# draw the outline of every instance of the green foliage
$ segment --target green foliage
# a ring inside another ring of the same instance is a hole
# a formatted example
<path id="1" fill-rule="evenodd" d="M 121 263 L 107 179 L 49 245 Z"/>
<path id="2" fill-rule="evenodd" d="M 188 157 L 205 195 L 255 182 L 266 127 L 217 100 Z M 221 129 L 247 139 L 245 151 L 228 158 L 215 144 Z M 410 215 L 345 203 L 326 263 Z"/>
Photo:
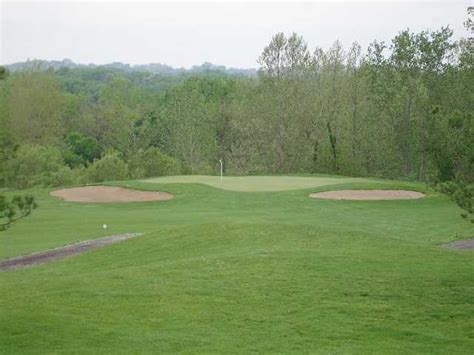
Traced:
<path id="1" fill-rule="evenodd" d="M 462 217 L 470 220 L 474 223 L 474 183 L 467 183 L 460 181 L 448 181 L 437 185 L 438 189 L 442 192 L 450 196 L 464 211 L 461 215 Z"/>
<path id="2" fill-rule="evenodd" d="M 111 150 L 109 150 L 99 159 L 94 160 L 94 161 L 88 168 L 85 173 L 85 177 L 86 181 L 91 182 L 100 182 L 110 180 L 123 180 L 129 177 L 129 171 L 127 163 L 124 161 L 119 152 Z"/>
<path id="3" fill-rule="evenodd" d="M 7 77 L 9 73 L 7 69 L 3 66 L 0 65 L 0 80 L 5 80 Z"/>
<path id="4" fill-rule="evenodd" d="M 190 78 L 181 86 L 173 89 L 167 94 L 163 112 L 163 116 L 166 117 L 166 126 L 168 135 L 166 139 L 168 148 L 165 152 L 174 157 L 184 162 L 193 172 L 210 173 L 214 170 L 212 166 L 217 162 L 218 149 L 216 139 L 217 97 L 210 95 L 208 79 L 203 78 Z"/>
<path id="5" fill-rule="evenodd" d="M 12 224 L 21 219 L 30 215 L 33 210 L 37 208 L 37 204 L 35 200 L 34 196 L 30 195 L 20 196 L 15 196 L 9 201 L 5 196 L 0 194 L 0 231 L 4 231 L 9 228 Z"/>
<path id="6" fill-rule="evenodd" d="M 62 91 L 56 78 L 50 72 L 34 71 L 16 73 L 8 77 L 5 88 L 7 97 L 7 113 L 12 126 L 12 131 L 15 137 L 24 144 L 41 144 L 43 145 L 56 143 L 63 129 L 62 123 L 64 111 L 65 95 Z"/>
<path id="7" fill-rule="evenodd" d="M 9 136 L 5 134 L 0 133 L 0 186 L 6 186 L 6 180 L 7 171 L 6 162 L 14 157 L 15 154 L 19 147 L 19 145 Z"/>
<path id="8" fill-rule="evenodd" d="M 5 169 L 3 173 L 3 179 L 6 186 L 18 188 L 27 188 L 38 185 L 43 186 L 52 186 L 72 183 L 70 177 L 64 181 L 58 180 L 58 174 L 63 175 L 66 168 L 63 163 L 61 151 L 56 147 L 51 146 L 29 145 L 22 145 L 15 154 L 14 157 L 4 163 Z"/>
<path id="9" fill-rule="evenodd" d="M 435 176 L 430 179 L 434 182 L 444 182 L 453 180 L 474 183 L 474 147 L 472 143 L 474 140 L 474 120 L 471 113 L 463 115 L 457 111 L 448 117 L 443 117 L 439 112 L 438 106 L 433 111 L 427 122 L 428 128 L 426 147 L 428 153 L 435 168 Z"/>
<path id="10" fill-rule="evenodd" d="M 157 148 L 152 147 L 144 150 L 140 149 L 129 156 L 128 162 L 131 178 L 142 178 L 158 176 L 175 175 L 179 175 L 183 172 L 180 163 L 176 160 L 164 154 Z"/>
<path id="11" fill-rule="evenodd" d="M 91 162 L 100 156 L 100 149 L 97 140 L 93 137 L 87 137 L 81 134 L 76 132 L 72 132 L 65 137 L 65 142 L 67 149 L 64 153 L 64 160 L 66 164 L 72 168 L 74 167 L 81 166 Z"/>
<path id="12" fill-rule="evenodd" d="M 80 166 L 72 169 L 68 166 L 61 166 L 60 168 L 49 176 L 47 181 L 47 185 L 52 186 L 63 186 L 74 185 L 78 184 L 83 183 L 85 179 L 86 169 Z"/>
<path id="13" fill-rule="evenodd" d="M 0 83 L 0 165 L 6 170 L 6 161 L 12 161 L 18 145 L 40 144 L 60 148 L 67 168 L 55 170 L 56 181 L 95 181 L 123 176 L 144 177 L 177 173 L 218 174 L 222 159 L 225 174 L 336 173 L 347 175 L 414 179 L 436 183 L 454 180 L 471 182 L 474 175 L 473 115 L 474 109 L 474 78 L 471 37 L 454 41 L 448 27 L 433 31 L 401 31 L 390 43 L 372 42 L 365 55 L 357 41 L 347 51 L 338 40 L 329 49 L 309 48 L 303 37 L 296 34 L 277 33 L 263 50 L 258 60 L 261 66 L 256 77 L 233 76 L 210 70 L 184 76 L 158 91 L 157 77 L 140 66 L 138 71 L 124 65 L 95 68 L 76 67 L 45 71 L 36 66 L 14 73 Z M 102 175 L 95 166 L 88 168 L 102 153 L 111 149 L 119 153 L 119 173 Z M 41 181 L 32 180 L 12 186 L 30 186 Z M 470 18 L 467 22 L 468 31 L 473 29 Z M 122 163 L 129 163 L 129 173 Z M 12 178 L 2 184 L 13 184 Z"/>

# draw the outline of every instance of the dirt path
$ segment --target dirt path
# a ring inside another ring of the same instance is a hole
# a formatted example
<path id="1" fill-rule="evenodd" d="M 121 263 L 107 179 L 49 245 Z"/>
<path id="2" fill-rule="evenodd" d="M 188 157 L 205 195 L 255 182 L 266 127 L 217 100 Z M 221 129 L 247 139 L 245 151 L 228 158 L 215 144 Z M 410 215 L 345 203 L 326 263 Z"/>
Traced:
<path id="1" fill-rule="evenodd" d="M 416 191 L 402 190 L 383 190 L 373 189 L 371 190 L 338 190 L 315 193 L 310 194 L 310 197 L 315 198 L 327 199 L 346 200 L 383 200 L 406 199 L 415 199 L 420 198 L 425 196 L 424 194 Z"/>
<path id="2" fill-rule="evenodd" d="M 459 240 L 444 244 L 442 246 L 446 248 L 455 249 L 473 249 L 474 247 L 474 238 L 470 238 L 470 239 Z"/>
<path id="3" fill-rule="evenodd" d="M 96 239 L 83 241 L 76 243 L 27 255 L 10 258 L 8 259 L 0 260 L 0 270 L 4 270 L 29 266 L 35 264 L 43 263 L 73 255 L 103 246 L 119 242 L 133 237 L 140 236 L 142 233 L 129 233 L 125 234 L 119 234 Z"/>

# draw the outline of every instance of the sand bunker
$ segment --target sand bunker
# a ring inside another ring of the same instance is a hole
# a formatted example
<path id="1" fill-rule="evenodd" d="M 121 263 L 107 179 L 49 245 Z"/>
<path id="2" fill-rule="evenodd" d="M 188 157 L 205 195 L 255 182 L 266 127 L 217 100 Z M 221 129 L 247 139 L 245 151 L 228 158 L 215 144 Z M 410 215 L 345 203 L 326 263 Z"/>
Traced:
<path id="1" fill-rule="evenodd" d="M 61 189 L 50 192 L 50 195 L 62 198 L 66 201 L 83 202 L 120 202 L 143 201 L 169 200 L 173 198 L 172 194 L 166 192 L 154 191 L 144 191 L 112 186 L 87 186 L 85 187 L 80 187 Z"/>
<path id="2" fill-rule="evenodd" d="M 310 197 L 324 199 L 349 200 L 384 200 L 407 199 L 415 199 L 420 198 L 426 196 L 422 193 L 414 191 L 402 190 L 380 190 L 374 189 L 372 190 L 342 190 L 330 191 L 315 193 L 310 194 Z"/>

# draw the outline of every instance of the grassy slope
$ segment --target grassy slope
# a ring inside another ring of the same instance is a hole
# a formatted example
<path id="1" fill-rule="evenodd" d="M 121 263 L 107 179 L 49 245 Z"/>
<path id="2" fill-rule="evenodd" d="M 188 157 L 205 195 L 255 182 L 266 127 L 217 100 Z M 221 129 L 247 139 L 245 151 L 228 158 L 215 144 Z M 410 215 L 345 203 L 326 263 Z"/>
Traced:
<path id="1" fill-rule="evenodd" d="M 66 243 L 76 239 L 104 235 L 99 226 L 108 222 L 112 232 L 139 231 L 148 232 L 144 236 L 67 259 L 32 268 L 0 273 L 0 352 L 38 351 L 63 352 L 80 351 L 112 352 L 175 351 L 192 352 L 322 352 L 449 352 L 470 353 L 474 345 L 472 335 L 473 251 L 455 251 L 438 248 L 437 243 L 474 234 L 472 225 L 459 218 L 459 209 L 445 197 L 433 194 L 421 200 L 403 201 L 332 201 L 310 199 L 306 195 L 316 189 L 266 193 L 241 193 L 215 189 L 202 185 L 128 183 L 138 187 L 163 189 L 177 194 L 175 200 L 164 202 L 97 205 L 68 203 L 50 198 L 44 190 L 37 190 L 41 205 L 37 213 L 1 235 L 0 246 L 3 257 Z M 421 188 L 413 184 L 395 183 L 384 187 Z M 337 185 L 341 188 L 380 186 L 371 184 Z"/>

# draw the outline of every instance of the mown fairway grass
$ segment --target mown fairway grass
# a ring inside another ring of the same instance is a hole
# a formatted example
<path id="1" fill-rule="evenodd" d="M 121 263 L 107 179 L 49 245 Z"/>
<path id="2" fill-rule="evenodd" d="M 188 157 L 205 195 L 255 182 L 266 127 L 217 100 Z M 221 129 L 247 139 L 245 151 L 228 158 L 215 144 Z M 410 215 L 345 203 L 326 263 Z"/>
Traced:
<path id="1" fill-rule="evenodd" d="M 177 197 L 170 201 L 116 204 L 89 204 L 65 202 L 48 196 L 48 190 L 33 190 L 41 206 L 33 215 L 0 235 L 0 257 L 17 255 L 85 239 L 121 232 L 145 232 L 144 236 L 44 265 L 0 273 L 0 353 L 39 352 L 76 352 L 117 353 L 166 352 L 203 353 L 267 352 L 290 353 L 304 352 L 329 353 L 472 353 L 474 342 L 472 336 L 474 268 L 473 252 L 441 249 L 439 243 L 474 235 L 473 225 L 459 217 L 459 208 L 444 196 L 428 191 L 427 197 L 417 200 L 389 201 L 342 201 L 310 199 L 309 192 L 343 188 L 402 188 L 424 190 L 423 185 L 398 182 L 343 182 L 339 184 L 276 192 L 235 192 L 198 184 L 127 182 L 117 184 L 172 192 Z M 103 222 L 111 227 L 106 233 L 101 229 Z M 277 184 L 272 177 L 267 184 Z"/>

